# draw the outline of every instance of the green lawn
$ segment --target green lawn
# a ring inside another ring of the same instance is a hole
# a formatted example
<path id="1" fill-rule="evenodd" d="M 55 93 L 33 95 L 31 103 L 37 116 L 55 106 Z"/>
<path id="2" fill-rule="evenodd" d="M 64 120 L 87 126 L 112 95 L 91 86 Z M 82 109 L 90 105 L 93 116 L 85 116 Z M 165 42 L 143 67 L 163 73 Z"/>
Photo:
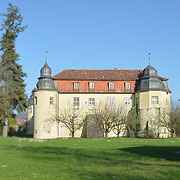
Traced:
<path id="1" fill-rule="evenodd" d="M 139 179 L 137 180 L 150 179 L 158 180 L 167 179 L 171 180 L 175 179 L 180 180 L 180 139 L 171 138 L 165 139 L 144 139 L 122 138 L 86 139 L 75 138 L 77 139 L 68 138 L 52 140 L 38 140 L 22 138 L 0 138 L 0 180 L 65 180 L 108 180 L 106 179 L 114 180 Z"/>

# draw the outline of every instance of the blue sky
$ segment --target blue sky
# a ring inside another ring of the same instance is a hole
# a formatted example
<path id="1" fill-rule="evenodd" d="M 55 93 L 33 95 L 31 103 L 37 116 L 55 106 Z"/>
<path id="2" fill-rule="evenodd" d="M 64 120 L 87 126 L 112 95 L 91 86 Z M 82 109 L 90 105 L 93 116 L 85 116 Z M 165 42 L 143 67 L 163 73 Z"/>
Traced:
<path id="1" fill-rule="evenodd" d="M 151 63 L 158 71 L 159 75 L 164 77 L 169 78 L 169 87 L 172 92 L 171 97 L 175 100 L 180 99 L 180 7 L 180 0 L 28 0 L 0 0 L 0 12 L 6 12 L 8 3 L 10 2 L 19 7 L 22 15 L 24 17 L 23 24 L 28 26 L 27 30 L 20 34 L 16 42 L 17 51 L 20 55 L 20 59 L 19 63 L 23 65 L 23 71 L 29 75 L 25 80 L 27 85 L 26 90 L 29 96 L 34 87 L 40 74 L 40 68 L 45 64 L 45 51 L 48 50 L 48 64 L 52 69 L 53 75 L 65 69 L 72 69 L 73 65 L 78 69 L 137 69 L 139 64 L 140 69 L 144 69 L 148 64 L 148 53 L 151 52 Z M 2 23 L 2 17 L 0 17 L 0 23 Z"/>

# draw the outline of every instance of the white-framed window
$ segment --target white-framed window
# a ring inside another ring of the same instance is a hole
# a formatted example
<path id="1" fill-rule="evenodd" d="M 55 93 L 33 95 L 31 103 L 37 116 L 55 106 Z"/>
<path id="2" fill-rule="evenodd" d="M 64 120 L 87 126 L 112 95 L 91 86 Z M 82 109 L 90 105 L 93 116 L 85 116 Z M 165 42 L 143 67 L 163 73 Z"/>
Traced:
<path id="1" fill-rule="evenodd" d="M 109 85 L 109 89 L 114 89 L 114 83 L 110 82 Z"/>
<path id="2" fill-rule="evenodd" d="M 79 83 L 78 82 L 74 82 L 73 85 L 73 86 L 74 89 L 78 89 L 79 87 Z"/>
<path id="3" fill-rule="evenodd" d="M 89 89 L 94 89 L 94 82 L 89 82 Z"/>
<path id="4" fill-rule="evenodd" d="M 158 104 L 158 96 L 152 96 L 152 103 L 154 104 Z"/>
<path id="5" fill-rule="evenodd" d="M 73 101 L 74 106 L 79 106 L 79 97 L 75 97 L 74 96 Z"/>
<path id="6" fill-rule="evenodd" d="M 125 89 L 130 89 L 131 88 L 130 83 L 125 83 Z"/>
<path id="7" fill-rule="evenodd" d="M 89 104 L 90 106 L 94 106 L 95 104 L 95 98 L 89 98 Z"/>
<path id="8" fill-rule="evenodd" d="M 37 104 L 37 96 L 35 96 L 34 99 L 34 104 Z"/>
<path id="9" fill-rule="evenodd" d="M 108 105 L 114 105 L 114 97 L 109 97 L 108 100 Z"/>
<path id="10" fill-rule="evenodd" d="M 130 105 L 131 103 L 131 99 L 129 98 L 125 98 L 125 103 L 126 105 Z"/>
<path id="11" fill-rule="evenodd" d="M 50 97 L 50 104 L 54 104 L 54 97 Z"/>

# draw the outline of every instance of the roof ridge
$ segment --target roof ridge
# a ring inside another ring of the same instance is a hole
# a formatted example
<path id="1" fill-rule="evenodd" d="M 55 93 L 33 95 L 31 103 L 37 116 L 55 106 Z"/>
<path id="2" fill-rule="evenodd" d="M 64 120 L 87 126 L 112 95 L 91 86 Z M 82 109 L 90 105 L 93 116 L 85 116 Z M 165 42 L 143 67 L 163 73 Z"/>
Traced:
<path id="1" fill-rule="evenodd" d="M 117 71 L 121 70 L 126 71 L 143 71 L 140 69 L 65 69 L 62 71 L 61 72 L 69 70 L 76 71 L 81 70 L 94 71 L 99 71 L 108 70 Z"/>

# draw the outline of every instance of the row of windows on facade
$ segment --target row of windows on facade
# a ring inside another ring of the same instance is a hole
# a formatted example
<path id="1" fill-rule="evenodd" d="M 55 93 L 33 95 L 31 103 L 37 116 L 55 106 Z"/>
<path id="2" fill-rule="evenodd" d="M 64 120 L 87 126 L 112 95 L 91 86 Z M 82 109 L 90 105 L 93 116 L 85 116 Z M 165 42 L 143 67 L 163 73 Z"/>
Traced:
<path id="1" fill-rule="evenodd" d="M 152 96 L 152 104 L 158 104 L 158 96 Z M 140 98 L 136 97 L 136 105 L 140 104 L 139 103 L 139 99 Z"/>
<path id="2" fill-rule="evenodd" d="M 50 104 L 54 104 L 54 97 L 50 97 L 50 102 L 49 100 Z M 37 96 L 35 96 L 34 99 L 34 104 L 37 104 Z"/>
<path id="3" fill-rule="evenodd" d="M 114 105 L 115 100 L 114 97 L 108 97 L 107 101 L 108 105 Z M 74 97 L 73 100 L 73 105 L 75 106 L 79 106 L 79 97 Z M 152 104 L 158 104 L 158 96 L 152 96 Z M 89 104 L 90 106 L 94 106 L 95 104 L 95 98 L 89 98 Z M 125 105 L 130 105 L 131 103 L 131 99 L 129 98 L 125 98 Z M 50 104 L 54 104 L 54 97 L 50 97 Z M 136 104 L 139 104 L 139 99 L 137 96 L 136 100 Z M 34 103 L 37 104 L 37 97 L 35 97 L 35 99 Z"/>
<path id="4" fill-rule="evenodd" d="M 108 97 L 107 100 L 108 105 L 114 105 L 115 104 L 115 100 L 114 97 Z M 75 106 L 79 106 L 80 102 L 80 98 L 78 97 L 74 97 L 73 101 L 73 105 Z M 90 106 L 94 106 L 95 104 L 95 98 L 89 98 L 89 104 Z M 125 103 L 126 105 L 130 105 L 131 103 L 131 99 L 129 98 L 125 98 Z"/>
<path id="5" fill-rule="evenodd" d="M 80 98 L 78 97 L 74 97 L 73 100 L 73 105 L 75 106 L 79 106 L 80 102 L 79 104 L 80 101 Z M 108 105 L 114 105 L 115 100 L 114 97 L 108 97 L 107 100 Z M 90 106 L 94 106 L 95 104 L 95 98 L 89 98 L 89 104 Z M 125 98 L 125 103 L 126 105 L 130 105 L 131 103 L 131 99 L 129 98 Z M 50 104 L 54 104 L 54 97 L 50 97 Z M 37 104 L 37 97 L 35 97 L 34 104 Z"/>
<path id="6" fill-rule="evenodd" d="M 95 84 L 96 83 L 92 82 L 87 83 L 89 84 L 89 89 L 94 89 L 95 88 Z M 73 85 L 74 90 L 75 89 L 79 89 L 79 82 L 74 82 Z M 110 89 L 114 89 L 114 83 L 110 82 L 108 84 L 108 88 Z M 124 84 L 125 88 L 126 90 L 127 88 L 127 90 L 131 88 L 130 83 L 126 83 Z"/>
<path id="7" fill-rule="evenodd" d="M 114 105 L 115 100 L 114 97 L 108 97 L 108 102 L 107 100 L 108 104 L 109 105 Z M 152 104 L 158 104 L 158 96 L 152 96 Z M 73 102 L 74 106 L 79 106 L 79 97 L 74 97 L 74 104 Z M 95 105 L 95 98 L 89 98 L 89 105 Z M 130 105 L 131 103 L 131 99 L 129 98 L 125 98 L 125 105 Z M 137 106 L 139 103 L 139 99 L 137 96 L 136 101 Z"/>

